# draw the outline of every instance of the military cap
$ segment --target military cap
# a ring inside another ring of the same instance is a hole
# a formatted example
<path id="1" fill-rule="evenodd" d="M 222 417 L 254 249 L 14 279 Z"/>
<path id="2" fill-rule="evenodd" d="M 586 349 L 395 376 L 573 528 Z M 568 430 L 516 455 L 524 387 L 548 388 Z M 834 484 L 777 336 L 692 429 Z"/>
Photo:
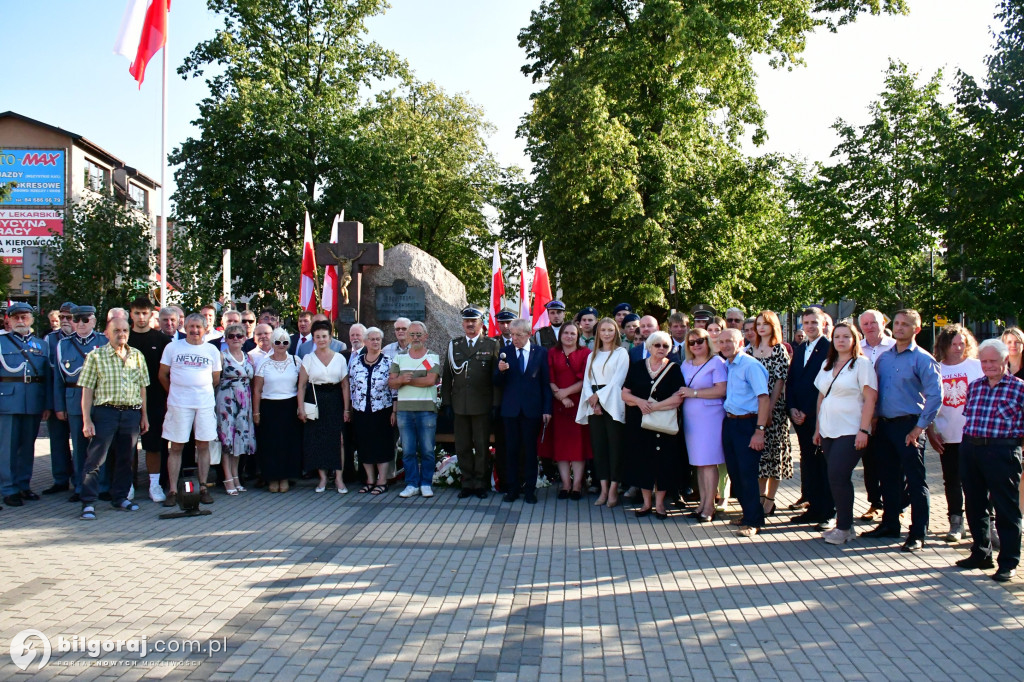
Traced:
<path id="1" fill-rule="evenodd" d="M 698 319 L 709 320 L 717 316 L 716 310 L 711 306 L 707 304 L 699 304 L 694 306 L 691 312 L 694 319 Z"/>
<path id="2" fill-rule="evenodd" d="M 76 304 L 67 300 L 66 302 L 62 303 L 59 309 L 59 312 L 69 313 L 73 314 L 73 310 L 76 306 Z"/>
<path id="3" fill-rule="evenodd" d="M 25 313 L 33 313 L 33 308 L 27 302 L 15 301 L 6 310 L 8 316 Z"/>
<path id="4" fill-rule="evenodd" d="M 613 311 L 613 315 L 618 313 L 624 311 L 631 313 L 633 312 L 633 307 L 628 303 L 624 302 L 619 304 L 615 307 Z"/>
<path id="5" fill-rule="evenodd" d="M 495 316 L 496 321 L 501 322 L 510 322 L 517 319 L 517 315 L 510 311 L 505 311 L 503 310 Z"/>
<path id="6" fill-rule="evenodd" d="M 89 305 L 80 305 L 74 307 L 71 311 L 73 315 L 96 315 L 96 307 Z"/>
<path id="7" fill-rule="evenodd" d="M 579 311 L 579 314 L 581 317 L 585 315 L 592 315 L 595 317 L 599 316 L 598 310 L 593 307 L 586 307 Z"/>
<path id="8" fill-rule="evenodd" d="M 640 316 L 634 313 L 629 313 L 624 317 L 622 322 L 623 326 L 629 322 L 636 321 L 640 321 Z"/>
<path id="9" fill-rule="evenodd" d="M 472 306 L 468 306 L 461 311 L 461 315 L 462 319 L 482 319 L 483 313 L 478 309 Z"/>
<path id="10" fill-rule="evenodd" d="M 564 303 L 558 300 L 552 300 L 545 305 L 545 309 L 548 310 L 565 311 L 565 307 Z"/>

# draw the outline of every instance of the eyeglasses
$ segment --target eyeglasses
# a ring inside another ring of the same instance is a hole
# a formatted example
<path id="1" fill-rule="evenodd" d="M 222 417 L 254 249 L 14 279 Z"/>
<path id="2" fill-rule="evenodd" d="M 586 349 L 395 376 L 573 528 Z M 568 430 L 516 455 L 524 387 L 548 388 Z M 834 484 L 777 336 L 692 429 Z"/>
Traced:
<path id="1" fill-rule="evenodd" d="M 92 315 L 75 315 L 72 320 L 76 323 L 86 323 L 90 321 Z"/>
<path id="2" fill-rule="evenodd" d="M 667 349 L 671 347 L 669 344 L 660 343 L 651 344 L 652 349 L 653 348 L 662 348 Z"/>
<path id="3" fill-rule="evenodd" d="M 407 331 L 408 329 L 408 327 L 395 327 L 395 331 Z"/>
<path id="4" fill-rule="evenodd" d="M 235 340 L 247 338 L 242 334 L 236 333 L 234 334 L 230 334 L 226 335 L 226 338 L 230 340 Z"/>
<path id="5" fill-rule="evenodd" d="M 255 324 L 256 320 L 254 319 L 244 319 L 241 321 L 245 324 Z"/>
<path id="6" fill-rule="evenodd" d="M 737 323 L 741 324 L 745 321 L 741 318 L 726 318 L 726 322 Z"/>
<path id="7" fill-rule="evenodd" d="M 704 344 L 707 340 L 704 338 L 698 338 L 692 339 L 687 341 L 687 346 L 692 347 Z"/>
<path id="8" fill-rule="evenodd" d="M 275 340 L 272 345 L 279 346 L 288 346 L 290 345 L 290 341 L 288 340 Z"/>
<path id="9" fill-rule="evenodd" d="M 59 316 L 61 320 L 71 320 L 73 319 L 73 315 L 69 314 L 60 314 Z"/>
<path id="10" fill-rule="evenodd" d="M 417 333 L 411 332 L 410 331 L 409 336 L 413 338 L 420 338 L 424 336 L 424 332 L 415 332 Z"/>

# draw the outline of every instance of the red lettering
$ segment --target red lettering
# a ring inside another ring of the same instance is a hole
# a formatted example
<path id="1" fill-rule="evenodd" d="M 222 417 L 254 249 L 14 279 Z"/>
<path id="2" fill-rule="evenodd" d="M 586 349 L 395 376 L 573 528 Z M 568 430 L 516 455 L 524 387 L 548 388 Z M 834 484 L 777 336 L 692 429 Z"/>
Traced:
<path id="1" fill-rule="evenodd" d="M 29 166 L 34 165 L 56 165 L 59 152 L 57 153 L 26 153 L 22 161 L 23 165 Z"/>

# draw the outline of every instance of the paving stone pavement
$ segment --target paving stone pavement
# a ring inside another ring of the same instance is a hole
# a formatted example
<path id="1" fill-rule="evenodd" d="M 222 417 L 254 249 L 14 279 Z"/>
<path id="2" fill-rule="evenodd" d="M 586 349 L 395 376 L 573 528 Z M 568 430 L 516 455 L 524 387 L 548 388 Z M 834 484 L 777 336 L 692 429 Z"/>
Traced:
<path id="1" fill-rule="evenodd" d="M 433 499 L 400 500 L 394 487 L 385 496 L 316 494 L 309 485 L 283 495 L 251 490 L 234 499 L 217 493 L 210 517 L 159 521 L 160 507 L 141 498 L 142 511 L 124 514 L 101 503 L 95 523 L 77 521 L 78 508 L 63 495 L 0 512 L 0 678 L 328 680 L 567 680 L 588 679 L 893 680 L 1024 679 L 1024 616 L 1020 582 L 999 586 L 980 571 L 961 572 L 951 565 L 969 545 L 948 546 L 933 536 L 920 554 L 903 554 L 895 541 L 857 540 L 841 548 L 827 546 L 811 528 L 785 525 L 788 514 L 777 514 L 756 539 L 737 539 L 725 521 L 698 526 L 680 517 L 635 519 L 626 506 L 611 510 L 555 498 L 554 488 L 541 491 L 538 505 L 457 499 L 454 491 L 441 489 Z M 170 648 L 182 640 L 220 643 L 220 652 L 106 653 L 93 660 L 87 654 L 55 650 L 58 636 L 113 640 L 144 637 L 151 648 L 161 639 Z M 46 633 L 55 649 L 47 667 L 20 672 L 8 656 L 12 637 L 28 627 Z M 934 533 L 947 529 L 937 456 L 929 451 Z M 48 443 L 38 440 L 33 487 L 38 491 L 50 484 Z M 777 498 L 783 507 L 798 495 L 798 479 L 784 483 Z M 857 514 L 867 506 L 861 494 Z"/>

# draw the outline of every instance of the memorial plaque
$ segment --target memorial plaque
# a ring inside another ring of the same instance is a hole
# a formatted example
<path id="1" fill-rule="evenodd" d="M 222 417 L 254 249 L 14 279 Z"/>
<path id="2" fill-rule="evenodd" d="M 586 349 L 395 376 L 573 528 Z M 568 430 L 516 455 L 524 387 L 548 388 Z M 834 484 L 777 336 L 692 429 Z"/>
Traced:
<path id="1" fill-rule="evenodd" d="M 357 322 L 357 317 L 355 307 L 340 307 L 338 315 L 338 323 L 351 325 Z"/>
<path id="2" fill-rule="evenodd" d="M 376 287 L 376 294 L 375 299 L 377 320 L 393 322 L 401 317 L 423 321 L 426 317 L 426 300 L 424 287 L 418 286 L 409 286 L 404 280 L 398 279 L 390 287 Z"/>

